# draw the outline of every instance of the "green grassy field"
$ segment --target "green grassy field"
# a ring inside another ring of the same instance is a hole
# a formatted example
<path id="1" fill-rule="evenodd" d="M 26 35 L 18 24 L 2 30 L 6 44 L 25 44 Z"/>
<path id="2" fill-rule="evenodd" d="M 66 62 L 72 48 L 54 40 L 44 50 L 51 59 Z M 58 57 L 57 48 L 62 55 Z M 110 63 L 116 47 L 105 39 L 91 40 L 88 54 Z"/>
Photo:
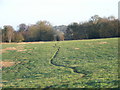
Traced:
<path id="1" fill-rule="evenodd" d="M 3 44 L 2 48 L 3 50 L 2 57 L 2 61 L 5 62 L 15 62 L 15 64 L 11 66 L 2 68 L 2 78 L 3 78 L 2 82 L 2 86 L 5 88 L 50 88 L 48 87 L 55 88 L 106 88 L 118 88 L 118 38 L 111 38 L 107 39 L 102 39 L 84 40 L 66 41 L 52 42 L 40 43 L 12 44 Z"/>

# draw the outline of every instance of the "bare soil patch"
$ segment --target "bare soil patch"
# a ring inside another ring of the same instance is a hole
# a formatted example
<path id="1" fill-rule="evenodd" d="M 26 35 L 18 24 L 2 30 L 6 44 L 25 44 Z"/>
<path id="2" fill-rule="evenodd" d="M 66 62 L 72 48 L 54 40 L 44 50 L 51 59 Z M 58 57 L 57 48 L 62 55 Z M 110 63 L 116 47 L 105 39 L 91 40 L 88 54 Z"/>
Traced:
<path id="1" fill-rule="evenodd" d="M 25 49 L 23 50 L 17 50 L 17 52 L 28 51 Z"/>
<path id="2" fill-rule="evenodd" d="M 99 44 L 107 44 L 107 42 L 99 42 Z"/>
<path id="3" fill-rule="evenodd" d="M 0 50 L 0 54 L 5 53 L 6 53 L 6 51 L 1 49 Z"/>
<path id="4" fill-rule="evenodd" d="M 6 51 L 8 50 L 17 50 L 17 48 L 13 47 L 7 47 L 9 48 L 2 49 L 0 50 L 0 54 L 8 52 Z"/>
<path id="5" fill-rule="evenodd" d="M 4 49 L 2 50 L 18 50 L 14 47 L 9 47 Z"/>
<path id="6" fill-rule="evenodd" d="M 18 47 L 8 47 L 4 49 L 2 49 L 0 50 L 0 54 L 8 52 L 6 51 L 8 50 L 14 50 L 18 52 L 26 51 L 28 50 L 23 48 L 25 47 L 21 46 L 16 46 Z M 30 50 L 32 50 L 31 48 Z"/>
<path id="7" fill-rule="evenodd" d="M 5 82 L 8 82 L 8 80 L 2 80 L 3 84 Z"/>
<path id="8" fill-rule="evenodd" d="M 31 44 L 42 43 L 46 43 L 44 42 L 22 42 L 20 43 L 16 43 L 19 44 Z"/>
<path id="9" fill-rule="evenodd" d="M 2 43 L 4 42 L 0 43 L 1 44 L 29 44 L 42 43 L 47 43 L 45 42 L 25 42 L 13 43 Z"/>
<path id="10" fill-rule="evenodd" d="M 0 68 L 9 67 L 10 67 L 16 64 L 21 63 L 19 62 L 15 62 L 5 61 L 1 61 L 0 64 Z"/>
<path id="11" fill-rule="evenodd" d="M 81 48 L 74 48 L 75 50 L 79 50 Z"/>
<path id="12" fill-rule="evenodd" d="M 3 85 L 4 84 L 0 83 L 0 87 L 3 87 Z"/>

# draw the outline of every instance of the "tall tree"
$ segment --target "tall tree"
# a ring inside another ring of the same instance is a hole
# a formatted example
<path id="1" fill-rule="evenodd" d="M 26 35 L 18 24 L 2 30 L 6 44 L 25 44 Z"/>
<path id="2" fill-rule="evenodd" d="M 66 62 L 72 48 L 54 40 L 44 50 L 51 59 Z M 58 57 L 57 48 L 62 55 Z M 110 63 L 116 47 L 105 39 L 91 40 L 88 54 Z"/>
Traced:
<path id="1" fill-rule="evenodd" d="M 22 33 L 19 32 L 15 32 L 14 38 L 15 36 L 14 41 L 16 42 L 20 42 L 24 41 L 24 37 L 23 37 Z"/>
<path id="2" fill-rule="evenodd" d="M 53 31 L 54 33 L 52 25 L 48 22 L 46 21 L 39 21 L 34 25 L 29 26 L 29 32 L 31 40 L 36 41 L 44 41 L 53 40 L 53 33 L 54 35 Z"/>
<path id="3" fill-rule="evenodd" d="M 95 15 L 91 17 L 90 21 L 94 22 L 92 23 L 95 24 L 100 20 L 100 19 L 99 15 Z"/>
<path id="4" fill-rule="evenodd" d="M 19 32 L 26 31 L 28 27 L 27 26 L 27 25 L 23 23 L 18 26 L 19 28 Z"/>
<path id="5" fill-rule="evenodd" d="M 14 36 L 14 31 L 13 27 L 9 25 L 5 25 L 4 28 L 3 32 L 6 40 L 7 42 L 11 43 L 12 40 Z"/>
<path id="6" fill-rule="evenodd" d="M 28 25 L 27 25 L 23 23 L 19 24 L 18 28 L 19 26 L 18 32 L 21 33 L 21 34 L 25 41 L 26 40 L 27 42 L 28 36 Z"/>

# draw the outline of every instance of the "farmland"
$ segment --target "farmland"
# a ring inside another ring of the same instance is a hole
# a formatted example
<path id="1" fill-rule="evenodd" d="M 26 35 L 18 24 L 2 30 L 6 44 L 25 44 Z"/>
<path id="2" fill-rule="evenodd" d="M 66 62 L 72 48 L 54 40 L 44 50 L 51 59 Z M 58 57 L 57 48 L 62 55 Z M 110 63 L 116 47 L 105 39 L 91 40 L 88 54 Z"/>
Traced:
<path id="1" fill-rule="evenodd" d="M 3 88 L 59 88 L 111 88 L 118 88 L 118 38 L 109 38 L 105 39 L 99 39 L 83 40 L 63 41 L 59 41 L 40 43 L 19 43 L 3 44 L 1 53 L 2 55 L 2 80 L 3 78 L 2 83 Z"/>

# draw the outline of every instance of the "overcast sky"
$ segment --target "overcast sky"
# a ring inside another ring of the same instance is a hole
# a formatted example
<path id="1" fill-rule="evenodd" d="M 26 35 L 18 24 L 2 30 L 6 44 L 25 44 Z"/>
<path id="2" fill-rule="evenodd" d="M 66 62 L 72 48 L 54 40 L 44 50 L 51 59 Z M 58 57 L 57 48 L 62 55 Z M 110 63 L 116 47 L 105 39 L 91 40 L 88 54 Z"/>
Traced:
<path id="1" fill-rule="evenodd" d="M 118 18 L 118 1 L 120 0 L 0 0 L 0 27 L 2 27 L 4 25 L 11 25 L 15 28 L 21 23 L 29 24 L 33 24 L 40 20 L 45 20 L 49 21 L 52 25 L 67 25 L 73 22 L 80 22 L 85 21 L 90 19 L 90 17 L 96 14 L 102 17 L 106 16 L 107 17 L 112 15 Z"/>

